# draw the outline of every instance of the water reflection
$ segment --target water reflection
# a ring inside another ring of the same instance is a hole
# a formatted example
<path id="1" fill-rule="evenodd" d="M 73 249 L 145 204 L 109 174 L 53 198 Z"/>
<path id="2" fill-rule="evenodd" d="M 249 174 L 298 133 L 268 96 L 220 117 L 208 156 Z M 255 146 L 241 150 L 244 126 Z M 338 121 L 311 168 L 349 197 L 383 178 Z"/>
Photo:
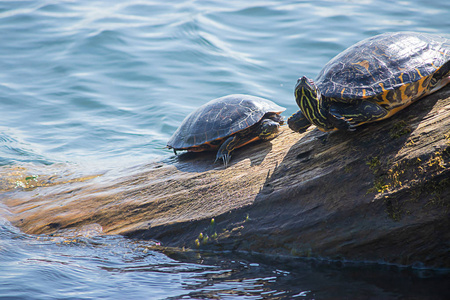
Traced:
<path id="1" fill-rule="evenodd" d="M 293 294 L 291 288 L 286 290 L 286 286 L 276 286 L 279 279 L 289 276 L 288 272 L 254 262 L 215 255 L 177 250 L 165 250 L 179 259 L 171 258 L 158 249 L 158 243 L 128 240 L 118 236 L 102 236 L 97 226 L 50 236 L 31 236 L 23 234 L 3 220 L 0 229 L 0 263 L 2 264 L 0 294 L 7 297 L 28 298 L 72 298 L 81 299 L 90 298 L 123 299 L 123 296 L 153 299 L 205 298 L 209 299 L 224 298 L 228 296 L 245 299 Z M 52 282 L 51 288 L 47 282 Z M 10 289 L 11 284 L 16 288 Z"/>
<path id="2" fill-rule="evenodd" d="M 130 240 L 120 236 L 102 235 L 100 226 L 95 224 L 76 230 L 69 230 L 58 234 L 33 236 L 24 234 L 0 218 L 0 282 L 0 294 L 5 297 L 27 299 L 58 298 L 90 299 L 94 298 L 115 299 L 131 298 L 144 299 L 417 299 L 449 299 L 450 291 L 447 287 L 450 282 L 450 271 L 403 268 L 391 265 L 363 264 L 289 258 L 246 253 L 213 253 L 161 247 L 158 242 Z"/>

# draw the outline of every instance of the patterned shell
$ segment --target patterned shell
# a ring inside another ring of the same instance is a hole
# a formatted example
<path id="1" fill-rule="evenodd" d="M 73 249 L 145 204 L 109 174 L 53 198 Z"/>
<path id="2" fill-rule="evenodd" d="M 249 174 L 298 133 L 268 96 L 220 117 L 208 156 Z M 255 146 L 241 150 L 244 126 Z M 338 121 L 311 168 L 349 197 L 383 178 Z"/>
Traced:
<path id="1" fill-rule="evenodd" d="M 436 35 L 431 34 L 408 32 L 400 32 L 398 33 L 386 33 L 366 39 L 350 47 L 332 59 L 322 70 L 315 81 L 323 96 L 341 101 L 372 97 L 395 90 L 420 80 L 434 73 L 446 63 L 450 63 L 450 40 Z"/>
<path id="2" fill-rule="evenodd" d="M 249 127 L 259 122 L 266 113 L 282 113 L 285 109 L 271 101 L 263 98 L 248 95 L 234 94 L 215 99 L 210 101 L 188 115 L 167 143 L 167 146 L 178 150 L 200 145 L 224 138 Z"/>

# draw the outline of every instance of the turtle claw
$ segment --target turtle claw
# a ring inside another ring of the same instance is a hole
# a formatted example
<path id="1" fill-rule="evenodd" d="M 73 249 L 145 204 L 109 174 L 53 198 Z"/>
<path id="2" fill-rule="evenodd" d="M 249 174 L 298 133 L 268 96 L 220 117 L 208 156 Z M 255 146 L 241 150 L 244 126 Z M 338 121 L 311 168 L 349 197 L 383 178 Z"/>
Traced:
<path id="1" fill-rule="evenodd" d="M 227 168 L 229 162 L 231 158 L 231 155 L 227 153 L 225 153 L 221 155 L 217 155 L 215 160 L 214 163 L 215 163 L 220 159 L 222 160 L 225 168 Z"/>
<path id="2" fill-rule="evenodd" d="M 355 124 L 351 122 L 351 119 L 347 119 L 343 117 L 341 117 L 336 119 L 335 125 L 339 130 L 354 131 L 355 129 Z"/>
<path id="3" fill-rule="evenodd" d="M 225 168 L 227 168 L 229 162 L 231 158 L 232 157 L 228 154 L 225 154 L 222 158 L 224 165 Z"/>
<path id="4" fill-rule="evenodd" d="M 352 122 L 352 119 L 347 119 L 346 122 L 347 120 L 348 128 L 345 130 L 350 131 L 354 131 L 356 130 L 356 126 L 357 126 L 355 122 Z"/>
<path id="5" fill-rule="evenodd" d="M 353 118 L 347 118 L 343 116 L 337 112 L 332 110 L 333 111 L 330 111 L 332 117 L 333 117 L 331 121 L 334 127 L 340 130 L 352 131 L 355 131 L 357 125 Z"/>

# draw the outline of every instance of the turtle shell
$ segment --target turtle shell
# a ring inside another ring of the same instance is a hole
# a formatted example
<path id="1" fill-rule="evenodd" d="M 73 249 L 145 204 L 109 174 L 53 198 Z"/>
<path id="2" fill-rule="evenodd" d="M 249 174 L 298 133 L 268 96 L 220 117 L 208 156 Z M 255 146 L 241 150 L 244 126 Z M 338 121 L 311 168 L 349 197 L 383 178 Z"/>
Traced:
<path id="1" fill-rule="evenodd" d="M 420 86 L 413 84 L 421 80 L 422 90 L 428 84 L 427 80 L 431 80 L 432 75 L 445 65 L 445 73 L 450 67 L 450 39 L 431 34 L 408 32 L 398 32 L 396 33 L 386 33 L 363 40 L 348 48 L 328 62 L 318 75 L 316 83 L 322 95 L 333 100 L 344 102 L 359 99 L 382 98 L 388 106 L 396 101 L 400 102 L 409 101 L 408 97 L 422 92 Z M 396 97 L 386 96 L 389 91 L 393 94 L 400 89 L 404 90 Z M 406 86 L 411 86 L 410 91 L 406 91 Z"/>
<path id="2" fill-rule="evenodd" d="M 184 150 L 201 151 L 202 149 L 215 148 L 219 145 L 223 139 L 235 133 L 250 127 L 261 121 L 265 114 L 270 113 L 282 113 L 285 109 L 271 101 L 263 98 L 248 95 L 234 94 L 215 99 L 203 105 L 188 115 L 183 121 L 168 142 L 167 146 L 176 150 Z M 213 147 L 201 147 L 206 144 Z"/>

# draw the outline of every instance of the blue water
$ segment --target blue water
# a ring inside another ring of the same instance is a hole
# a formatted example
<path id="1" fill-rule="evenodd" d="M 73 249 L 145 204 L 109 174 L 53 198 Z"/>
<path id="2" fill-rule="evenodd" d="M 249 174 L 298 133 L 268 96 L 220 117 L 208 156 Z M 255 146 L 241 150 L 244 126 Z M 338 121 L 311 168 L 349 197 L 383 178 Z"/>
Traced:
<path id="1" fill-rule="evenodd" d="M 124 166 L 137 165 L 168 158 L 173 154 L 164 147 L 168 139 L 188 113 L 208 100 L 232 93 L 244 93 L 268 98 L 287 108 L 285 117 L 298 110 L 293 97 L 293 88 L 297 78 L 303 75 L 314 78 L 328 60 L 357 41 L 387 31 L 409 30 L 450 35 L 450 0 L 420 1 L 218 1 L 32 1 L 0 1 L 0 170 L 15 167 L 41 169 L 54 164 L 89 171 L 100 169 L 120 169 Z M 366 299 L 404 299 L 419 293 L 420 299 L 444 299 L 450 292 L 438 287 L 447 282 L 429 275 L 383 270 L 372 280 L 357 281 L 348 269 L 303 267 L 292 270 L 289 265 L 262 264 L 255 258 L 210 258 L 209 262 L 176 260 L 160 252 L 146 251 L 146 242 L 125 240 L 119 237 L 84 238 L 71 243 L 23 234 L 3 219 L 0 229 L 0 296 L 19 299 L 68 298 L 138 298 L 161 299 L 172 297 L 252 299 L 294 297 L 302 299 L 343 297 Z M 346 284 L 353 278 L 355 285 Z"/>

